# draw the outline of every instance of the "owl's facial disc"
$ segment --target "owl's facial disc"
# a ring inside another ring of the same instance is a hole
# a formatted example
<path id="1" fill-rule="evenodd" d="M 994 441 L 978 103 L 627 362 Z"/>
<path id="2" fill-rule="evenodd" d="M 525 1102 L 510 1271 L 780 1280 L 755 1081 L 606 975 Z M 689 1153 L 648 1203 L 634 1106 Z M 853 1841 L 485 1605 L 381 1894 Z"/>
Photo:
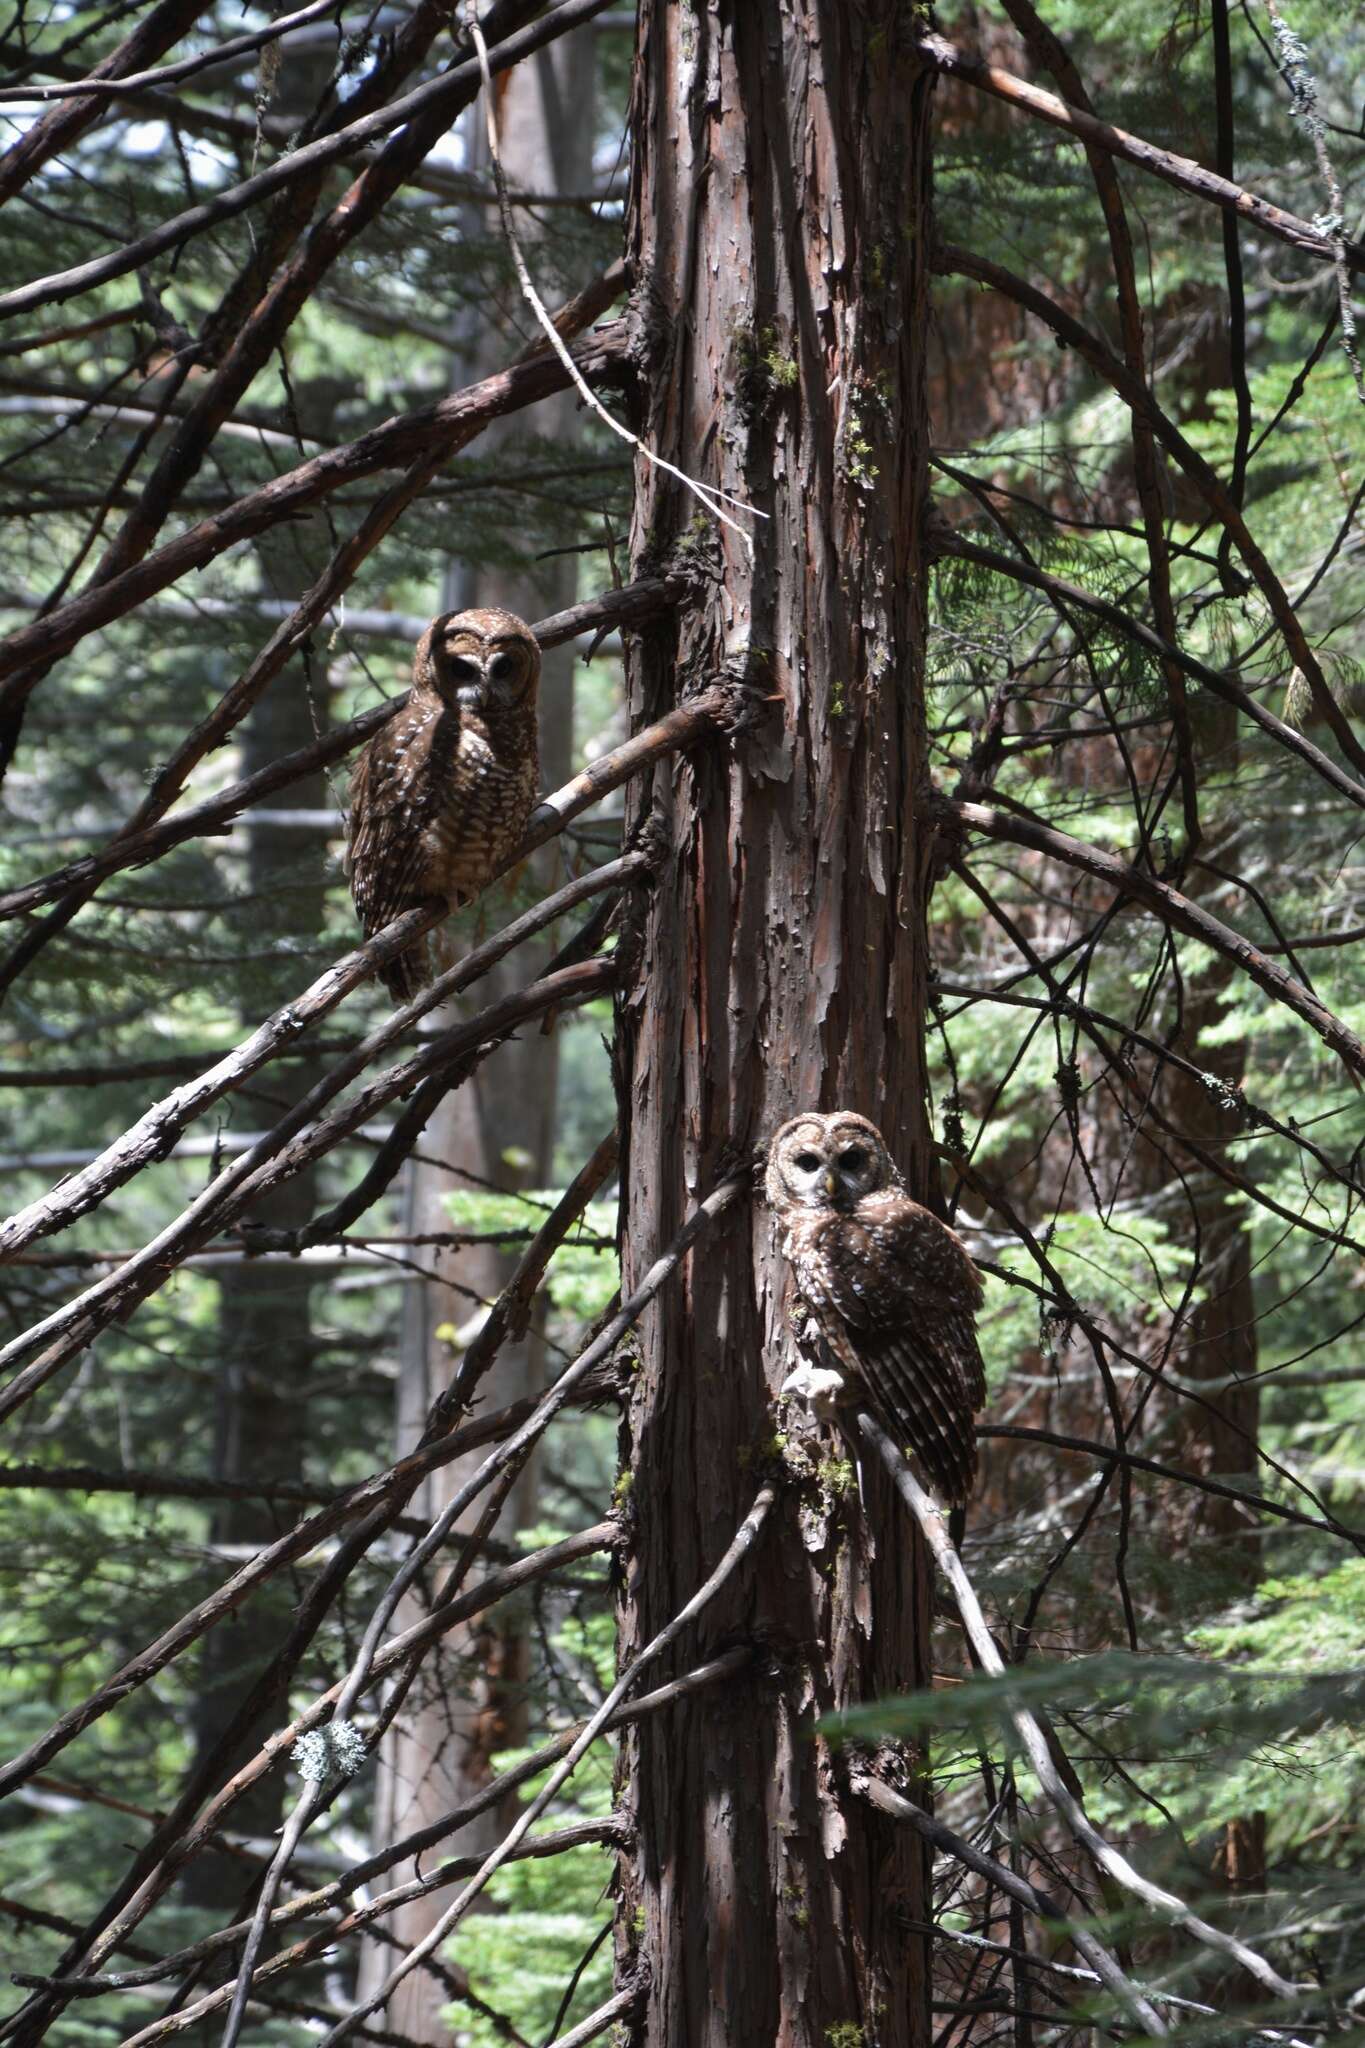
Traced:
<path id="1" fill-rule="evenodd" d="M 871 1147 L 856 1140 L 835 1143 L 831 1178 L 837 1182 L 838 1194 L 832 1199 L 851 1205 L 881 1184 L 883 1177 L 879 1160 Z"/>
<path id="2" fill-rule="evenodd" d="M 460 705 L 470 708 L 478 708 L 482 702 L 485 685 L 482 665 L 476 657 L 467 652 L 455 653 L 447 646 L 439 670 L 439 679 L 445 686 L 442 693 Z"/>
<path id="3" fill-rule="evenodd" d="M 848 1210 L 884 1183 L 886 1176 L 875 1147 L 853 1132 L 820 1132 L 789 1155 L 792 1191 L 802 1204 Z"/>
<path id="4" fill-rule="evenodd" d="M 803 1206 L 825 1207 L 831 1198 L 831 1173 L 829 1150 L 823 1130 L 817 1126 L 811 1126 L 808 1132 L 797 1131 L 786 1154 L 786 1180 L 791 1196 Z"/>
<path id="5" fill-rule="evenodd" d="M 529 649 L 517 642 L 471 651 L 466 641 L 464 653 L 447 657 L 447 670 L 455 686 L 455 697 L 461 706 L 486 713 L 516 707 L 524 695 L 531 668 Z"/>

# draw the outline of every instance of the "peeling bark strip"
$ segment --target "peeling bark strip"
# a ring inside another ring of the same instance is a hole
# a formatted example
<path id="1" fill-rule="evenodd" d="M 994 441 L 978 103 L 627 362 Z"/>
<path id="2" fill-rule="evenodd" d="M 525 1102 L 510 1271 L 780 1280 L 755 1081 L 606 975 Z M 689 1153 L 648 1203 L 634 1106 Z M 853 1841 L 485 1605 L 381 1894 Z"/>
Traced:
<path id="1" fill-rule="evenodd" d="M 922 1055 L 928 878 L 923 680 L 926 454 L 921 347 L 927 303 L 929 74 L 915 57 L 913 13 L 895 0 L 811 7 L 806 0 L 644 0 L 637 42 L 628 259 L 637 280 L 646 444 L 691 475 L 760 509 L 755 558 L 656 468 L 638 469 L 633 574 L 691 561 L 712 578 L 678 617 L 648 628 L 629 668 L 636 725 L 722 676 L 751 694 L 754 728 L 731 758 L 668 765 L 631 786 L 631 814 L 653 813 L 671 857 L 639 919 L 639 979 L 620 999 L 625 1288 L 629 1289 L 728 1156 L 744 1156 L 797 1106 L 850 1107 L 878 1119 L 917 1196 L 934 1192 Z M 632 2048 L 826 2047 L 833 2040 L 919 2048 L 929 2039 L 927 1951 L 905 1922 L 929 1919 L 923 1843 L 841 1787 L 814 1724 L 823 1712 L 928 1682 L 927 1572 L 880 1471 L 865 1473 L 866 1510 L 832 1436 L 810 1435 L 774 1405 L 789 1359 L 773 1229 L 757 1204 L 693 1264 L 686 1295 L 645 1314 L 625 1440 L 632 1519 L 620 1615 L 620 1658 L 626 1663 L 707 1576 L 763 1469 L 787 1468 L 769 1541 L 678 1648 L 679 1669 L 744 1631 L 769 1646 L 776 1682 L 738 1711 L 699 1697 L 660 1732 L 641 1724 L 621 1752 L 620 1805 L 633 1833 L 621 1858 L 616 1935 L 618 1986 L 650 1977 L 629 2022 Z"/>

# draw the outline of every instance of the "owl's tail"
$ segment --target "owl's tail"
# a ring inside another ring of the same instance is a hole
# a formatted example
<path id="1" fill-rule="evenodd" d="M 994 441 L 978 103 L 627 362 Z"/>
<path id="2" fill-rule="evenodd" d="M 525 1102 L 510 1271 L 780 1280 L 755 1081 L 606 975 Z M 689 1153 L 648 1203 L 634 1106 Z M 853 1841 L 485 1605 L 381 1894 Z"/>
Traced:
<path id="1" fill-rule="evenodd" d="M 423 940 L 395 956 L 378 969 L 379 976 L 395 1004 L 404 1004 L 413 999 L 428 983 L 431 978 L 429 953 L 426 941 Z"/>
<path id="2" fill-rule="evenodd" d="M 961 1507 L 970 1499 L 976 1480 L 977 1454 L 974 1420 L 953 1361 L 922 1345 L 911 1332 L 901 1331 L 892 1343 L 879 1347 L 866 1345 L 858 1356 L 861 1375 L 886 1428 L 901 1450 L 913 1453 L 932 1492 L 949 1508 Z"/>

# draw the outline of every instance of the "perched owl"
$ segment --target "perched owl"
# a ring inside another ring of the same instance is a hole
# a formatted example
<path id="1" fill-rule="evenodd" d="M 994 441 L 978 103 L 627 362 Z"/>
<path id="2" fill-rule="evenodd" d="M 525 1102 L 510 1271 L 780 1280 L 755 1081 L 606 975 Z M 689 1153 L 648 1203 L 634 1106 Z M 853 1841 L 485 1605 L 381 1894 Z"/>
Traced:
<path id="1" fill-rule="evenodd" d="M 976 1474 L 974 1414 L 986 1398 L 983 1369 L 974 1326 L 983 1283 L 956 1233 L 906 1194 L 880 1133 L 868 1119 L 850 1112 L 807 1112 L 781 1125 L 770 1142 L 765 1181 L 767 1200 L 786 1225 L 783 1249 L 793 1271 L 800 1309 L 815 1325 L 855 1398 L 867 1405 L 902 1450 L 914 1455 L 941 1503 L 957 1507 L 969 1498 Z"/>
<path id="2" fill-rule="evenodd" d="M 347 868 L 362 928 L 367 937 L 425 899 L 443 898 L 453 910 L 474 898 L 512 854 L 525 829 L 538 790 L 537 703 L 541 653 L 531 630 L 519 617 L 501 609 L 476 609 L 439 617 L 426 629 L 415 651 L 412 687 L 404 708 L 363 748 L 351 780 Z M 380 972 L 394 1000 L 407 1001 L 432 977 L 426 940 L 392 959 Z"/>

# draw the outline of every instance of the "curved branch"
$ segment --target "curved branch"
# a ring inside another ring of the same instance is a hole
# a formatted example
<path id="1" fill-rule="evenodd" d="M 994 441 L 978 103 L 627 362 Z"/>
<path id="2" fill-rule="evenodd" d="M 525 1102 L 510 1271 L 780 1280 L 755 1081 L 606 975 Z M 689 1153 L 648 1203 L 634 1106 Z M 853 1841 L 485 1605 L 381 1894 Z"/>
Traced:
<path id="1" fill-rule="evenodd" d="M 1255 981 L 1263 990 L 1306 1022 L 1355 1075 L 1365 1076 L 1365 1045 L 1340 1019 L 1244 937 L 1176 889 L 1095 846 L 1030 820 L 982 804 L 941 800 L 967 830 L 1056 859 L 1111 886 L 1119 896 L 1134 899 L 1167 926 L 1203 944 Z"/>
<path id="2" fill-rule="evenodd" d="M 1182 191 L 1251 221 L 1273 237 L 1326 263 L 1336 262 L 1334 240 L 1307 221 L 1191 160 L 1150 143 L 962 49 L 938 34 L 922 34 L 917 42 L 920 54 L 932 69 L 957 78 L 1072 135 L 1080 143 L 1126 160 Z M 1351 240 L 1342 244 L 1350 269 L 1365 272 L 1365 248 Z"/>

